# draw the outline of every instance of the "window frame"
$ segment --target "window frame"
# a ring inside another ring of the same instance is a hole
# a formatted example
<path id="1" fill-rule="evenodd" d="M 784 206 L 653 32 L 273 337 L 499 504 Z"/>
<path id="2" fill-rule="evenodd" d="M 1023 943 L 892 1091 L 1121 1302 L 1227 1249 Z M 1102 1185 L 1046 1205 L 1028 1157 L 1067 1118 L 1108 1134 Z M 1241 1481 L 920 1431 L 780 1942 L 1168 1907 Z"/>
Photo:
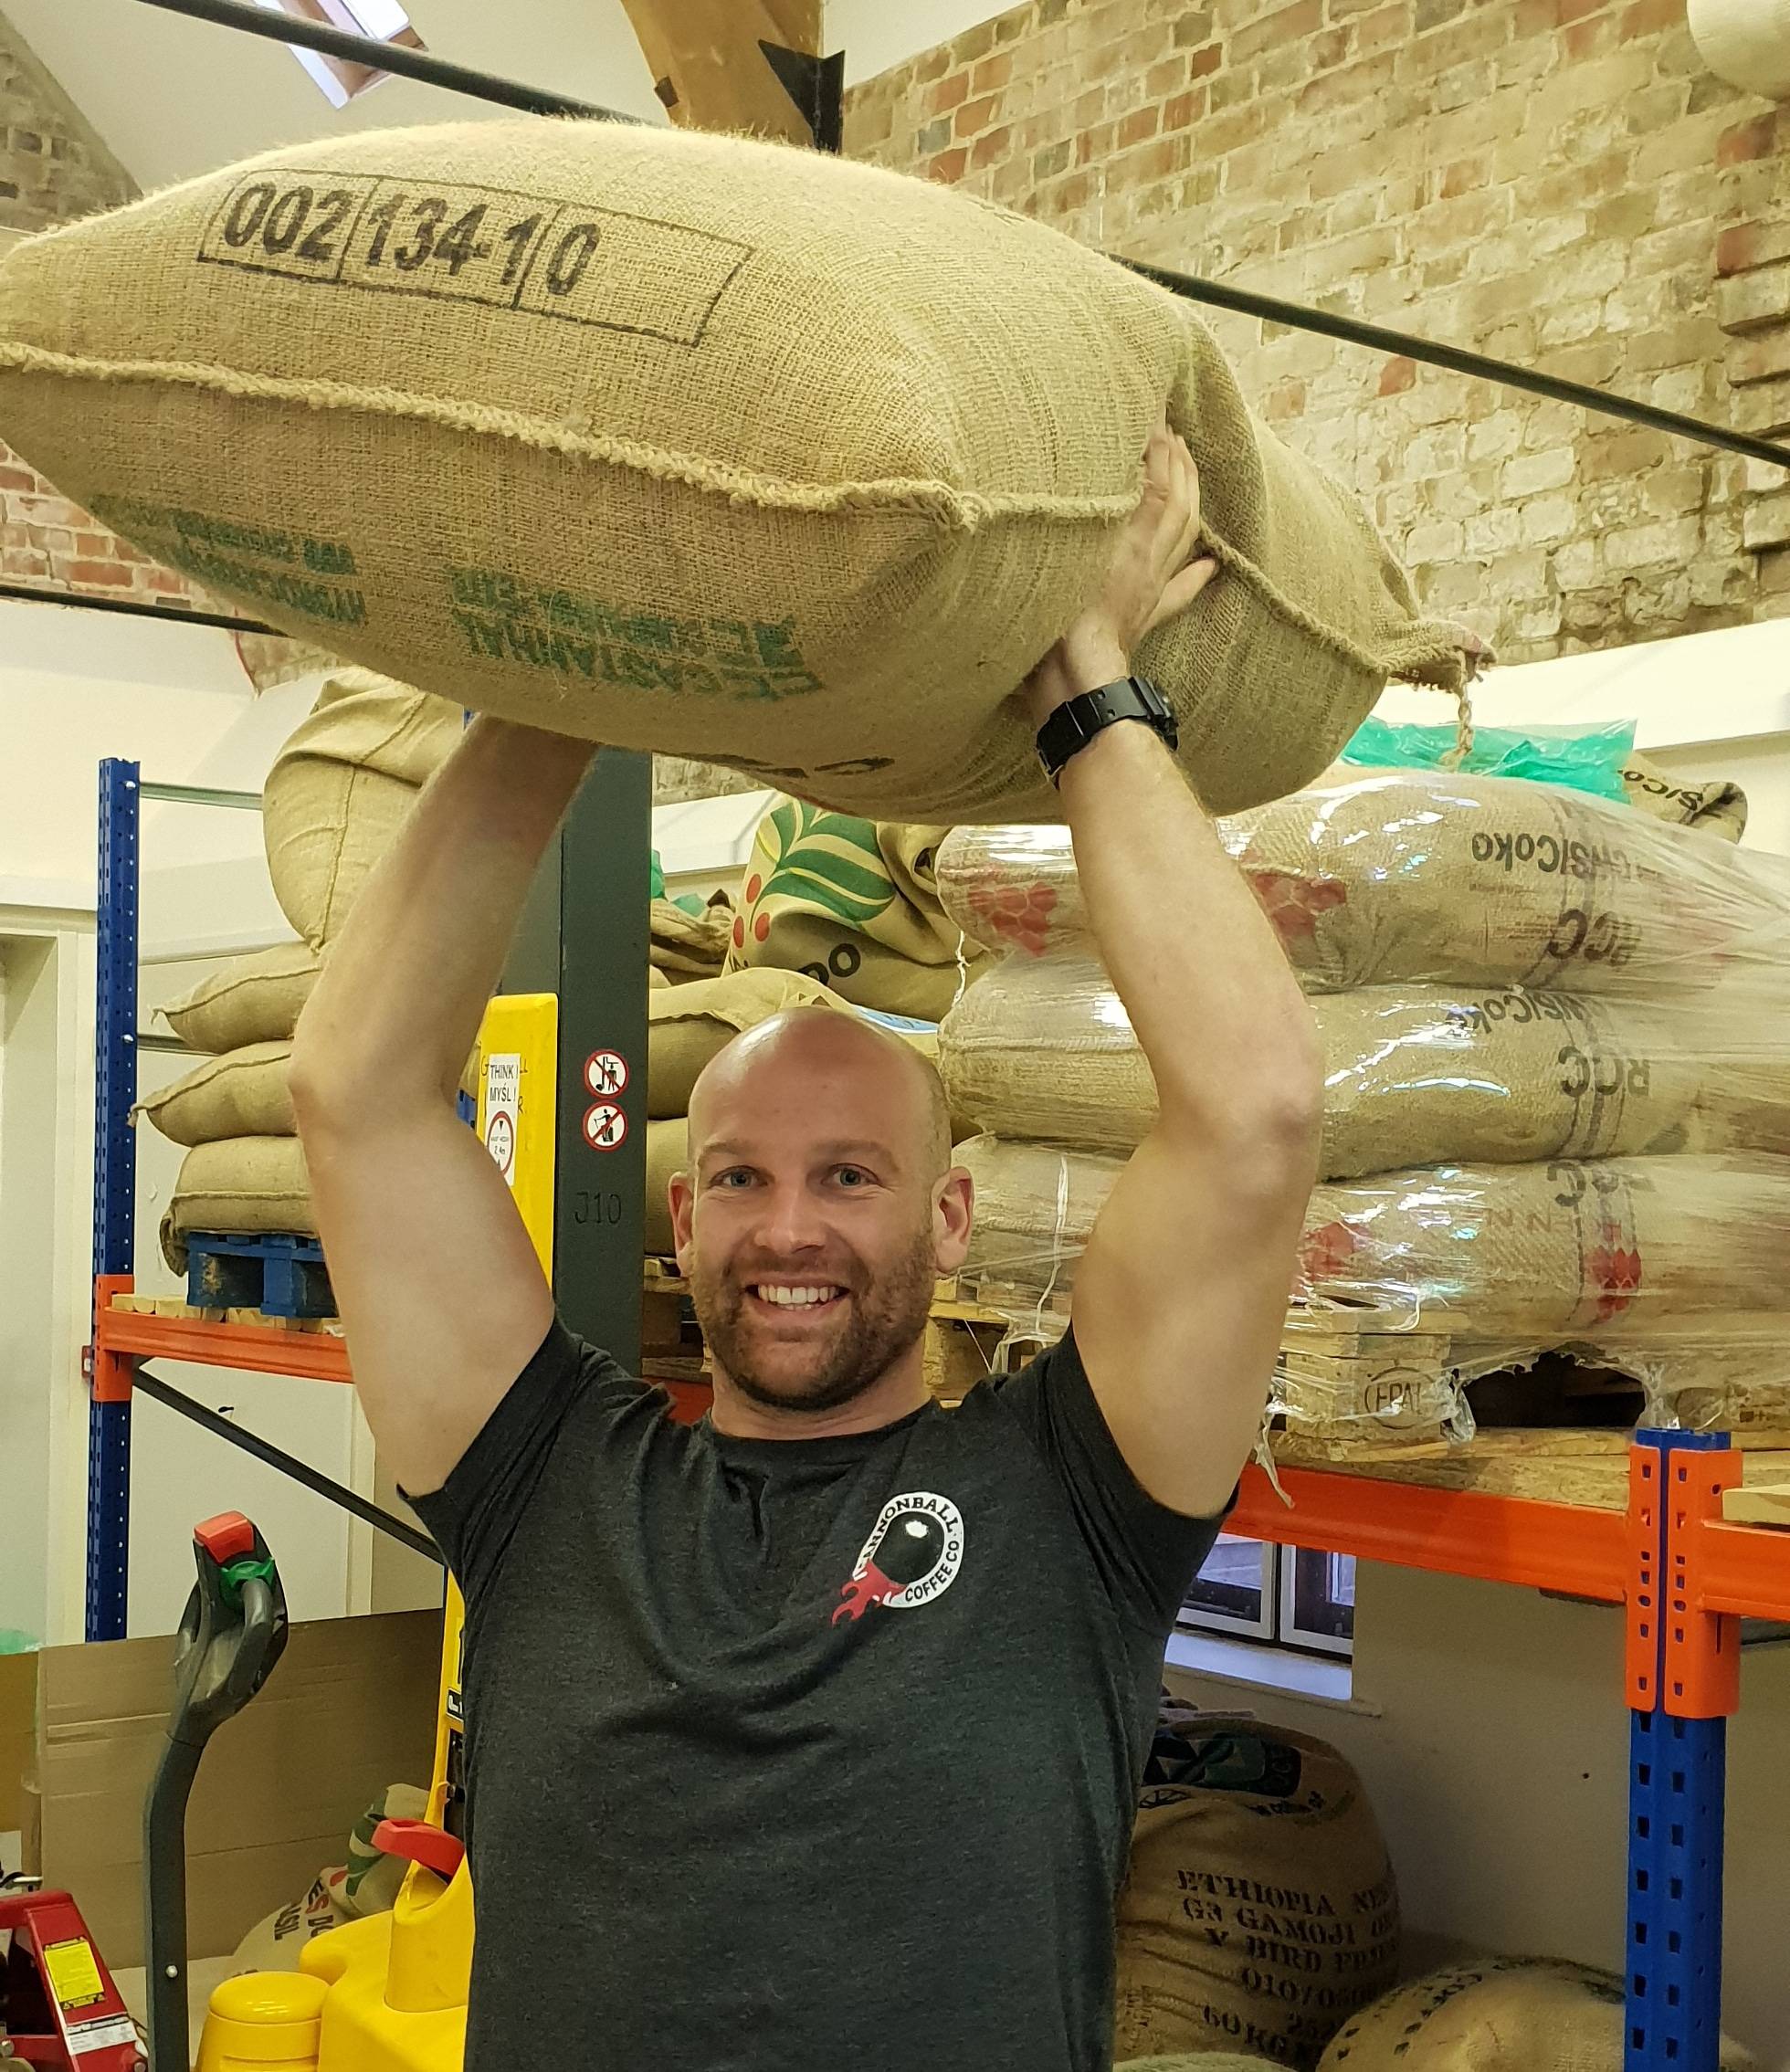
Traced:
<path id="1" fill-rule="evenodd" d="M 1176 1631 L 1186 1633 L 1210 1632 L 1248 1642 L 1276 1652 L 1321 1655 L 1353 1660 L 1353 1601 L 1345 1602 L 1329 1587 L 1329 1563 L 1353 1558 L 1252 1540 L 1248 1535 L 1226 1533 L 1215 1544 L 1257 1547 L 1261 1562 L 1261 1614 L 1253 1619 L 1243 1611 L 1210 1602 L 1195 1603 L 1191 1590 L 1176 1616 Z M 1206 1581 L 1203 1588 L 1220 1592 L 1225 1586 Z"/>

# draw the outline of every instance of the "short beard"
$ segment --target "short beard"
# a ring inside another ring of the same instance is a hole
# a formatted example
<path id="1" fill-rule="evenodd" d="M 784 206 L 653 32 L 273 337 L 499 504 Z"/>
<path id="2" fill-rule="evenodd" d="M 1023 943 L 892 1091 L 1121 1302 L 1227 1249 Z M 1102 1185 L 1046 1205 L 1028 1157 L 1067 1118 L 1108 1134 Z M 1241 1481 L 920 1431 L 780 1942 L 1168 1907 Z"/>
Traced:
<path id="1" fill-rule="evenodd" d="M 918 1233 L 909 1251 L 875 1282 L 851 1288 L 849 1320 L 822 1351 L 818 1365 L 800 1382 L 782 1386 L 770 1383 L 753 1369 L 743 1314 L 748 1281 L 709 1274 L 695 1261 L 690 1278 L 691 1300 L 705 1339 L 718 1364 L 744 1397 L 764 1409 L 816 1415 L 845 1406 L 871 1390 L 924 1333 L 937 1278 L 932 1234 Z"/>

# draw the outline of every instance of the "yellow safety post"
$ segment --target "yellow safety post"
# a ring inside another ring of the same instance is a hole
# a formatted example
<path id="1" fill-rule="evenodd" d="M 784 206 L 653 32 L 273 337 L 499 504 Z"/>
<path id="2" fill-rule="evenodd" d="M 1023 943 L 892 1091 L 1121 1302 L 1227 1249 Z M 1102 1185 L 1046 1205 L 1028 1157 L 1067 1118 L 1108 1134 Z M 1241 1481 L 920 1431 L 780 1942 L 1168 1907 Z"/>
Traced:
<path id="1" fill-rule="evenodd" d="M 449 1837 L 436 1833 L 410 1866 L 393 1911 L 346 1923 L 314 1940 L 300 1954 L 301 1976 L 262 1974 L 226 1982 L 213 1996 L 198 2060 L 205 2072 L 458 2072 L 463 2058 L 474 1923 L 469 1874 Z M 553 1267 L 558 1002 L 553 994 L 503 995 L 490 1002 L 482 1025 L 477 1130 L 506 1179 L 546 1273 Z M 451 1576 L 448 1583 L 438 1720 L 428 1822 L 444 1829 L 463 1773 L 461 1680 L 464 1605 Z"/>

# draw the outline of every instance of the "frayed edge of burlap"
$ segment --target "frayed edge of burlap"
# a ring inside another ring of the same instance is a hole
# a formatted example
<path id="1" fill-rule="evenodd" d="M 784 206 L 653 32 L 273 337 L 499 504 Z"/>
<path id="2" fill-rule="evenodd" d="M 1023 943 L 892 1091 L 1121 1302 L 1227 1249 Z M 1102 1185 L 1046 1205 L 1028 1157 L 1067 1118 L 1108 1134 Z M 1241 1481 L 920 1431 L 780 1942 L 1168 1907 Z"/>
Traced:
<path id="1" fill-rule="evenodd" d="M 1139 502 L 1136 489 L 1100 497 L 966 491 L 933 479 L 896 478 L 841 486 L 792 481 L 492 406 L 333 382 L 297 382 L 198 363 L 100 361 L 15 342 L 0 344 L 0 369 L 104 382 L 157 384 L 202 389 L 239 399 L 287 403 L 311 408 L 404 417 L 623 468 L 760 508 L 821 515 L 859 510 L 882 515 L 914 515 L 951 531 L 973 531 L 992 521 L 1022 517 L 1060 522 L 1116 522 L 1129 517 Z"/>
<path id="2" fill-rule="evenodd" d="M 1365 672 L 1385 678 L 1412 682 L 1458 694 L 1490 658 L 1483 643 L 1465 629 L 1443 620 L 1413 619 L 1399 637 L 1377 652 L 1360 644 L 1284 594 L 1255 562 L 1219 535 L 1203 531 L 1200 545 L 1227 571 L 1245 580 L 1271 612 L 1318 645 Z"/>

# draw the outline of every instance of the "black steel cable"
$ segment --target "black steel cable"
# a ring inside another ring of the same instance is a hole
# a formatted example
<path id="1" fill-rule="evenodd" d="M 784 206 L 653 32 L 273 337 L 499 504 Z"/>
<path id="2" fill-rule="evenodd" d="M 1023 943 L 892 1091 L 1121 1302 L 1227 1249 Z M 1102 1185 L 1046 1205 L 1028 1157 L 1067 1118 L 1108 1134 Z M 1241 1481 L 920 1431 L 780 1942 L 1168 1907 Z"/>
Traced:
<path id="1" fill-rule="evenodd" d="M 135 1369 L 133 1388 L 272 1467 L 441 1567 L 446 1565 L 442 1555 L 431 1539 L 264 1438 L 236 1425 L 153 1374 L 140 1361 Z"/>
<path id="2" fill-rule="evenodd" d="M 1434 342 L 1141 262 L 1120 258 L 1117 262 L 1178 296 L 1481 378 L 1784 468 L 1790 468 L 1790 448 L 1687 415 Z M 469 95 L 535 112 L 632 121 L 637 119 L 523 86 L 398 47 L 308 23 L 237 0 L 145 0 L 143 4 L 353 59 L 373 68 L 405 73 Z"/>
<path id="3" fill-rule="evenodd" d="M 81 609 L 121 613 L 142 617 L 221 628 L 238 634 L 250 633 L 289 637 L 277 628 L 257 621 L 205 611 L 156 604 L 146 600 L 0 582 L 0 598 Z"/>
<path id="4" fill-rule="evenodd" d="M 1690 416 L 1464 350 L 1225 285 L 1121 258 L 1118 263 L 1173 292 L 1218 307 L 1407 357 L 1592 410 L 1615 415 L 1671 435 L 1720 447 L 1747 457 L 1790 468 L 1790 448 Z"/>
<path id="5" fill-rule="evenodd" d="M 527 112 L 634 123 L 642 119 L 458 65 L 407 46 L 383 42 L 237 0 L 142 0 L 145 5 L 342 58 Z"/>

